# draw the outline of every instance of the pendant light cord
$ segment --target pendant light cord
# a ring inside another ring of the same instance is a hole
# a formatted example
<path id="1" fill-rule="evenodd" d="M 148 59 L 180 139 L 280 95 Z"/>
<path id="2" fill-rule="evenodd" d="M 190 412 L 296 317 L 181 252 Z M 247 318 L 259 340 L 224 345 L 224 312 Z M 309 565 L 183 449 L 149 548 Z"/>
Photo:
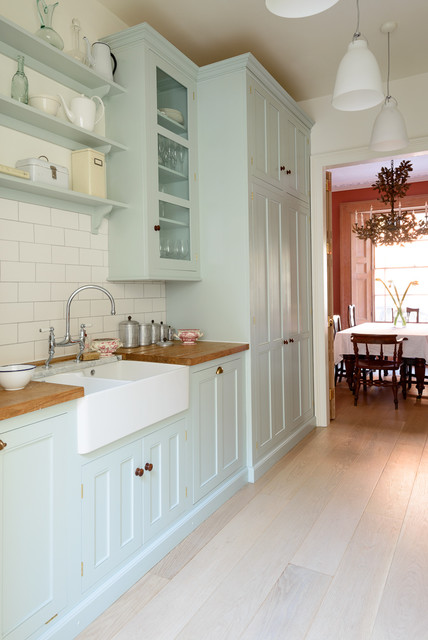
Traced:
<path id="1" fill-rule="evenodd" d="M 360 19 L 360 15 L 359 0 L 356 0 L 357 14 L 357 22 L 356 29 L 354 33 L 353 38 L 354 40 L 359 38 L 361 35 L 359 28 Z"/>
<path id="2" fill-rule="evenodd" d="M 391 98 L 390 93 L 389 87 L 390 77 L 390 33 L 388 30 L 387 37 L 387 41 L 388 45 L 387 52 L 387 91 L 386 100 L 388 100 Z"/>

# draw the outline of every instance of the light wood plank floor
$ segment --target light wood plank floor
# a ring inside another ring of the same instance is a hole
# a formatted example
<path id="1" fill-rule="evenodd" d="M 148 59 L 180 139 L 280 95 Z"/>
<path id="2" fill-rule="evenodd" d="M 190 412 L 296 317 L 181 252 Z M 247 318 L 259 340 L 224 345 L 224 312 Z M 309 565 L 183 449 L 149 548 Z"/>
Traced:
<path id="1" fill-rule="evenodd" d="M 248 640 L 428 640 L 428 398 L 418 402 L 414 396 L 399 400 L 399 410 L 395 411 L 390 390 L 373 388 L 361 394 L 358 407 L 354 407 L 352 395 L 343 383 L 337 387 L 337 418 L 328 428 L 315 430 L 254 485 L 247 485 L 218 510 L 83 632 L 78 636 L 79 640 L 136 640 L 151 636 L 167 640 L 243 639 Z"/>

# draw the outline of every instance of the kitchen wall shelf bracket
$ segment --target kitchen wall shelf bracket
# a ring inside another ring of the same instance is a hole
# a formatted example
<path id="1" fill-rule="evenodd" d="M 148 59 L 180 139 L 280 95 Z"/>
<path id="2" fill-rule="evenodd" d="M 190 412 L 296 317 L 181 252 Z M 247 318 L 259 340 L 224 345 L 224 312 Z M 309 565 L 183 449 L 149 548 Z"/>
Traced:
<path id="1" fill-rule="evenodd" d="M 76 191 L 58 188 L 0 173 L 0 198 L 10 199 L 79 213 L 88 214 L 92 217 L 91 228 L 92 233 L 96 234 L 104 218 L 114 209 L 127 209 L 128 205 L 124 203 L 88 195 Z"/>
<path id="2" fill-rule="evenodd" d="M 0 53 L 15 60 L 18 54 L 24 55 L 26 66 L 51 79 L 80 93 L 95 95 L 105 96 L 107 87 L 109 95 L 114 95 L 126 93 L 126 89 L 114 82 L 109 82 L 104 78 L 100 76 L 87 66 L 72 58 L 16 24 L 0 16 Z"/>

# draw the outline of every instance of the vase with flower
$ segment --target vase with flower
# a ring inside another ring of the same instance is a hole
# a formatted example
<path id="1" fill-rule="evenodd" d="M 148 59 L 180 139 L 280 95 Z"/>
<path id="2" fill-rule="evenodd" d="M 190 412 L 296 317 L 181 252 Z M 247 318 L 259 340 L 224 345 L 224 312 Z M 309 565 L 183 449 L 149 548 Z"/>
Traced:
<path id="1" fill-rule="evenodd" d="M 404 312 L 403 304 L 409 289 L 412 285 L 419 285 L 418 281 L 411 281 L 407 286 L 402 296 L 399 295 L 396 285 L 390 280 L 387 285 L 380 277 L 375 280 L 381 282 L 388 292 L 394 304 L 395 310 L 393 314 L 395 327 L 406 327 L 407 321 Z M 392 288 L 394 291 L 393 293 Z"/>

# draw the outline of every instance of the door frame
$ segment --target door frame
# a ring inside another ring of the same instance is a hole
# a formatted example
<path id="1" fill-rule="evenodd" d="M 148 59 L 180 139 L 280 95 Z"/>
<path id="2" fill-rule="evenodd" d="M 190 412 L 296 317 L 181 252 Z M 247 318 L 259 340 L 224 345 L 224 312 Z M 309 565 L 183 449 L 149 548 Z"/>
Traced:
<path id="1" fill-rule="evenodd" d="M 327 266 L 327 242 L 325 172 L 329 169 L 344 165 L 360 164 L 385 158 L 391 158 L 394 154 L 375 155 L 367 147 L 363 148 L 340 150 L 311 156 L 311 220 L 312 242 L 312 281 L 314 365 L 315 373 L 314 378 L 315 426 L 326 427 L 329 423 L 328 345 Z M 409 141 L 405 155 L 427 152 L 428 147 L 428 136 Z"/>

